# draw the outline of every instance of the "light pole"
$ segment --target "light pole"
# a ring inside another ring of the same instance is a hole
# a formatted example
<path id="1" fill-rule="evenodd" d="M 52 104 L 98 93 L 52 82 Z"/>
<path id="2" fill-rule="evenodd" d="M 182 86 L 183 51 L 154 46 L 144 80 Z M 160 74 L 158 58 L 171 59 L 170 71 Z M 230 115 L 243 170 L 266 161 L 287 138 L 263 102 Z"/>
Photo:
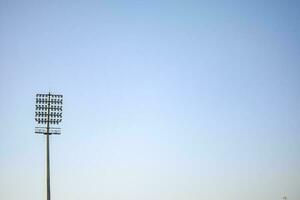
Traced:
<path id="1" fill-rule="evenodd" d="M 62 108 L 63 96 L 61 95 L 53 94 L 50 93 L 46 94 L 37 94 L 36 97 L 36 103 L 35 120 L 39 126 L 35 127 L 35 133 L 39 134 L 43 134 L 46 135 L 46 170 L 47 178 L 46 182 L 47 188 L 47 200 L 51 200 L 50 191 L 50 163 L 49 140 L 49 136 L 53 134 L 58 134 L 58 136 L 61 132 L 58 126 L 58 125 L 62 120 Z"/>

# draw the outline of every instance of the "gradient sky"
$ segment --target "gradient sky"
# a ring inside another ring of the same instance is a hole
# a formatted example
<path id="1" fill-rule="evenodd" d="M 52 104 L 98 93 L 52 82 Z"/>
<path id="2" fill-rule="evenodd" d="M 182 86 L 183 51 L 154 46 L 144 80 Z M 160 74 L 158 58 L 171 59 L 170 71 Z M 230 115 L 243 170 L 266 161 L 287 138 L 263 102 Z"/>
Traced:
<path id="1" fill-rule="evenodd" d="M 64 95 L 64 111 L 61 136 L 51 136 L 51 150 L 52 200 L 197 200 L 201 199 L 216 200 L 279 200 L 286 194 L 290 200 L 299 200 L 300 196 L 300 28 L 300 2 L 291 0 L 209 1 L 184 0 L 157 1 L 82 1 L 73 0 L 58 1 L 0 0 L 0 178 L 0 200 L 45 200 L 45 137 L 34 134 L 35 93 L 52 92 Z"/>

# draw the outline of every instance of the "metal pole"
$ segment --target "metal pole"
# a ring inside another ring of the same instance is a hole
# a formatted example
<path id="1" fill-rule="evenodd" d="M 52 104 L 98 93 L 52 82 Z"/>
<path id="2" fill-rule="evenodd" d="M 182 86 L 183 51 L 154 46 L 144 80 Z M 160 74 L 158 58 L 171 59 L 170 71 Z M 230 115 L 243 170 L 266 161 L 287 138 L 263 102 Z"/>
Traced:
<path id="1" fill-rule="evenodd" d="M 46 143 L 46 149 L 47 155 L 45 156 L 47 156 L 46 161 L 47 167 L 46 166 L 47 173 L 46 171 L 47 175 L 47 200 L 48 200 L 52 199 L 50 197 L 50 160 L 49 156 L 50 158 L 49 151 L 49 126 L 50 106 L 50 94 L 49 92 L 48 100 L 47 119 L 47 126 Z"/>
<path id="2" fill-rule="evenodd" d="M 46 138 L 46 142 L 47 150 L 46 148 L 47 154 L 47 160 L 46 162 L 47 166 L 46 171 L 47 169 L 47 200 L 50 200 L 50 160 L 49 156 L 50 158 L 49 151 L 49 136 L 47 133 Z"/>
<path id="3" fill-rule="evenodd" d="M 60 134 L 60 128 L 55 127 L 51 127 L 52 124 L 59 124 L 62 120 L 62 103 L 63 95 L 57 95 L 51 94 L 50 92 L 47 94 L 36 94 L 36 104 L 35 121 L 39 124 L 43 124 L 42 127 L 36 127 L 35 133 L 42 134 L 46 135 L 46 192 L 47 192 L 46 196 L 46 200 L 51 200 L 50 181 L 50 136 L 53 134 Z"/>

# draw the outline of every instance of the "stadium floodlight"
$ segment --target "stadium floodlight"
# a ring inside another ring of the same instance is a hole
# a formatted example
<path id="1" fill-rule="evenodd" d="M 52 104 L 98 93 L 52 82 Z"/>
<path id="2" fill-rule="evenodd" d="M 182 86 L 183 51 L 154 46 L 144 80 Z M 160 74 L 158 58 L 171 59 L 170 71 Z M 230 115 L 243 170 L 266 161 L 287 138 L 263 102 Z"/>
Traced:
<path id="1" fill-rule="evenodd" d="M 35 118 L 35 120 L 38 125 L 35 129 L 35 133 L 39 134 L 43 134 L 46 135 L 46 170 L 47 178 L 46 182 L 47 188 L 47 200 L 50 200 L 50 167 L 49 136 L 53 134 L 57 135 L 61 134 L 61 129 L 57 126 L 61 123 L 62 119 L 62 113 L 63 95 L 60 95 L 48 93 L 49 94 L 36 94 Z"/>

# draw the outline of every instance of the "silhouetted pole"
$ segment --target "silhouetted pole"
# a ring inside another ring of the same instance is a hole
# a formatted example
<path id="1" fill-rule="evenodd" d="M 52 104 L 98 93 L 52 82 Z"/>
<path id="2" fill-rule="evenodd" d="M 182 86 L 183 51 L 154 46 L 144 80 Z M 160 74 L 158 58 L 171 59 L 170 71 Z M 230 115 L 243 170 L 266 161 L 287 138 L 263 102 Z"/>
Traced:
<path id="1" fill-rule="evenodd" d="M 51 126 L 50 128 L 50 125 L 58 125 L 62 120 L 62 100 L 63 96 L 61 95 L 56 95 L 50 93 L 46 94 L 37 94 L 36 97 L 36 109 L 35 120 L 36 120 L 38 124 L 43 124 L 47 126 L 36 127 L 35 133 L 42 134 L 46 135 L 46 177 L 47 196 L 46 200 L 51 200 L 50 185 L 50 146 L 49 142 L 50 138 L 49 136 L 53 134 L 60 134 L 60 128 Z"/>
<path id="2" fill-rule="evenodd" d="M 46 166 L 47 173 L 46 171 L 47 175 L 47 200 L 49 200 L 51 199 L 50 190 L 50 164 L 49 141 L 49 136 L 50 132 L 49 134 L 50 123 L 49 125 L 50 121 L 50 95 L 51 95 L 49 92 L 48 96 L 48 100 L 47 115 L 48 113 L 47 118 L 47 126 L 46 143 L 46 162 L 47 168 Z"/>
<path id="3" fill-rule="evenodd" d="M 50 197 L 50 162 L 49 147 L 49 135 L 47 135 L 46 138 L 46 146 L 47 150 L 46 148 L 47 153 L 46 153 L 47 158 L 46 163 L 47 161 L 46 165 L 47 163 L 47 170 L 46 168 L 47 172 L 47 200 L 48 200 L 52 199 Z"/>

